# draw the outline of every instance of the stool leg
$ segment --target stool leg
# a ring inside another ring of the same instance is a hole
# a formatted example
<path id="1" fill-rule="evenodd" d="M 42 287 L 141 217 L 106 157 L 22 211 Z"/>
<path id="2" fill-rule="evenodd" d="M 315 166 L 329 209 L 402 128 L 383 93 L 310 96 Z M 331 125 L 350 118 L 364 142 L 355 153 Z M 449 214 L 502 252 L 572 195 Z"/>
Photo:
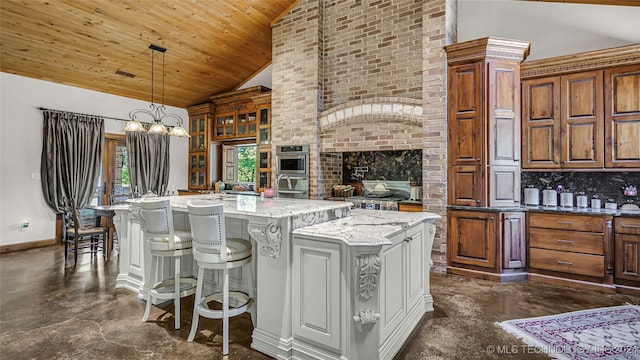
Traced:
<path id="1" fill-rule="evenodd" d="M 148 284 L 149 287 L 147 295 L 146 300 L 147 301 L 144 314 L 141 322 L 145 322 L 148 320 L 150 313 L 152 301 L 151 291 L 155 284 L 155 279 L 157 271 L 156 266 L 157 268 L 157 257 L 151 254 L 151 264 L 150 284 Z"/>
<path id="2" fill-rule="evenodd" d="M 248 292 L 249 298 L 253 299 L 253 303 L 249 310 L 253 326 L 256 327 L 257 323 L 257 302 L 255 296 L 255 292 L 253 274 L 253 263 L 250 263 L 242 267 L 245 272 L 247 280 Z"/>
<path id="3" fill-rule="evenodd" d="M 204 272 L 204 267 L 199 267 L 197 280 L 196 291 L 194 301 L 194 305 L 192 322 L 192 326 L 187 341 L 191 343 L 194 339 L 197 330 L 199 318 L 199 312 L 198 310 L 201 303 L 202 297 L 203 286 Z"/>
<path id="4" fill-rule="evenodd" d="M 174 293 L 174 297 L 175 319 L 175 329 L 180 329 L 180 289 L 181 291 L 180 282 L 181 277 L 180 260 L 180 256 L 175 256 L 174 259 L 175 259 L 174 263 L 175 267 L 174 272 L 174 286 L 175 284 Z"/>
<path id="5" fill-rule="evenodd" d="M 229 270 L 226 268 L 224 268 L 223 273 L 223 356 L 228 355 L 229 349 L 229 287 Z"/>

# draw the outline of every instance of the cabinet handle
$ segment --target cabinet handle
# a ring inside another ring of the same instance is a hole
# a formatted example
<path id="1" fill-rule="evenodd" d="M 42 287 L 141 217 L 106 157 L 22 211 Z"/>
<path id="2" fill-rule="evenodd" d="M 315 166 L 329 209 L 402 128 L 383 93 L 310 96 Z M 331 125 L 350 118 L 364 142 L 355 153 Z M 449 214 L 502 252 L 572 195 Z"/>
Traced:
<path id="1" fill-rule="evenodd" d="M 570 221 L 557 221 L 558 224 L 568 225 L 572 225 L 572 222 Z"/>
<path id="2" fill-rule="evenodd" d="M 478 161 L 482 160 L 479 158 L 474 159 L 477 161 Z"/>
<path id="3" fill-rule="evenodd" d="M 571 240 L 558 239 L 557 242 L 562 243 L 573 243 L 573 241 Z"/>
<path id="4" fill-rule="evenodd" d="M 404 240 L 404 242 L 409 242 L 413 240 L 413 237 L 406 237 Z"/>
<path id="5" fill-rule="evenodd" d="M 492 217 L 490 217 L 490 220 L 494 220 L 495 219 L 492 215 Z"/>
<path id="6" fill-rule="evenodd" d="M 621 225 L 621 227 L 626 228 L 631 228 L 635 229 L 640 228 L 640 226 L 634 225 Z"/>
<path id="7" fill-rule="evenodd" d="M 561 265 L 573 265 L 573 263 L 572 262 L 560 261 L 558 259 L 557 263 Z"/>
<path id="8" fill-rule="evenodd" d="M 478 199 L 476 201 L 476 203 L 480 204 L 478 203 L 482 202 Z"/>

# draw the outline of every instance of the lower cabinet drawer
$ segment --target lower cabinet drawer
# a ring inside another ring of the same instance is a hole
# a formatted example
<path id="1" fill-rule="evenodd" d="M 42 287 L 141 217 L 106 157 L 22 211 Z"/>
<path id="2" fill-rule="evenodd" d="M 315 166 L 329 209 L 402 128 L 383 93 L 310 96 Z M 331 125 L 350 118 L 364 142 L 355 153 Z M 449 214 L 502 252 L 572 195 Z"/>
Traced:
<path id="1" fill-rule="evenodd" d="M 600 255 L 604 255 L 604 234 L 598 233 L 571 231 L 557 230 L 537 228 L 530 228 L 529 240 L 531 247 L 572 252 Z"/>
<path id="2" fill-rule="evenodd" d="M 533 248 L 530 249 L 530 256 L 529 263 L 531 268 L 547 270 L 588 276 L 597 277 L 605 277 L 604 264 L 604 256 L 575 253 L 562 251 Z"/>

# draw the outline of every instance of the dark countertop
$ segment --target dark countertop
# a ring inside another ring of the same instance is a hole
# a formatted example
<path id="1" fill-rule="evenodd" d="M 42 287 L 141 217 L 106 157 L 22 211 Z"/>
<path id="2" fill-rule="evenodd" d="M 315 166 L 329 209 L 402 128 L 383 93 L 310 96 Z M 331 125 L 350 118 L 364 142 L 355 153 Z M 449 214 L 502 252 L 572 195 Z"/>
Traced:
<path id="1" fill-rule="evenodd" d="M 505 207 L 484 207 L 458 206 L 451 205 L 447 208 L 455 210 L 479 211 L 506 212 L 512 211 L 535 212 L 553 213 L 562 214 L 601 215 L 635 217 L 640 217 L 640 210 L 635 210 L 618 209 L 614 210 L 601 208 L 602 209 L 584 208 L 573 207 L 569 208 L 557 206 L 555 207 L 533 206 Z"/>

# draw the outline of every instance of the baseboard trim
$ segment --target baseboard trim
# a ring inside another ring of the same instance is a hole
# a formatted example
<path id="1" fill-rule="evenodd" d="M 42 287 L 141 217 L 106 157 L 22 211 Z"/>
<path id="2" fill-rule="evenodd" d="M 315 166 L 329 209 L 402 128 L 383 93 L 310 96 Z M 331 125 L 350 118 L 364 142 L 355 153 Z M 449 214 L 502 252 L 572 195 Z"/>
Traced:
<path id="1" fill-rule="evenodd" d="M 522 282 L 526 281 L 528 277 L 526 272 L 502 273 L 494 273 L 479 271 L 477 270 L 460 268 L 451 266 L 447 266 L 447 273 L 469 277 L 496 282 L 506 283 L 507 282 Z"/>
<path id="2" fill-rule="evenodd" d="M 606 284 L 594 283 L 585 281 L 566 278 L 563 278 L 540 274 L 534 273 L 529 273 L 529 281 L 533 282 L 537 282 L 544 283 L 550 285 L 557 286 L 561 286 L 584 290 L 593 291 L 611 294 L 616 294 L 616 287 L 612 284 Z"/>
<path id="3" fill-rule="evenodd" d="M 13 244 L 5 245 L 0 246 L 0 254 L 2 254 L 17 251 L 25 250 L 42 247 L 56 245 L 56 239 L 47 239 L 45 240 L 41 240 L 29 242 Z"/>

